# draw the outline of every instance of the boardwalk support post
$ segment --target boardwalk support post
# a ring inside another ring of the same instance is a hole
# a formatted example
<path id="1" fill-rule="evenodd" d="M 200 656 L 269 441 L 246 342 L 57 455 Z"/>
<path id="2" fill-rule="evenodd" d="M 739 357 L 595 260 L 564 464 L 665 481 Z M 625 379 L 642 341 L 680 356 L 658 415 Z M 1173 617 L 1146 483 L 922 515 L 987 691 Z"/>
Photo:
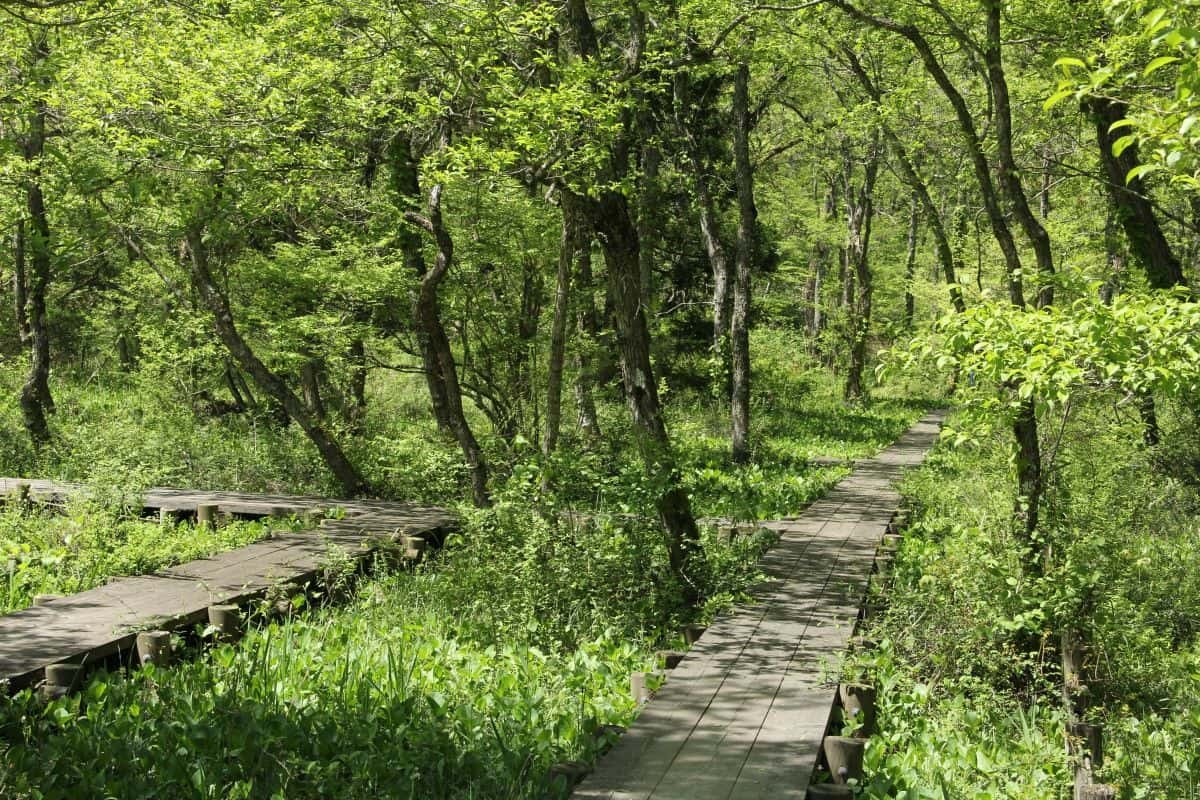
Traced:
<path id="1" fill-rule="evenodd" d="M 860 738 L 870 737 L 874 733 L 877 713 L 877 695 L 875 687 L 863 684 L 851 683 L 844 683 L 839 686 L 839 696 L 846 720 L 853 721 L 856 726 L 853 736 Z"/>
<path id="2" fill-rule="evenodd" d="M 212 528 L 216 527 L 218 512 L 218 506 L 213 504 L 201 504 L 196 506 L 196 521 L 197 525 L 207 525 Z"/>
<path id="3" fill-rule="evenodd" d="M 647 673 L 641 672 L 635 672 L 630 674 L 630 685 L 633 698 L 638 705 L 642 705 L 648 702 L 650 698 L 650 692 L 647 683 Z"/>
<path id="4" fill-rule="evenodd" d="M 218 604 L 207 608 L 209 624 L 216 635 L 217 641 L 234 643 L 243 636 L 243 622 L 241 612 L 238 606 Z"/>
<path id="5" fill-rule="evenodd" d="M 865 740 L 856 738 L 837 736 L 826 736 L 823 741 L 823 748 L 827 765 L 835 783 L 844 784 L 851 780 L 862 781 L 864 776 L 863 767 L 863 760 L 865 748 Z"/>
<path id="6" fill-rule="evenodd" d="M 63 663 L 58 663 L 45 666 L 45 682 L 43 686 L 43 695 L 49 699 L 56 699 L 64 696 L 78 687 L 82 674 L 82 668 L 79 664 Z"/>
<path id="7" fill-rule="evenodd" d="M 152 664 L 158 667 L 164 667 L 169 665 L 173 657 L 173 650 L 170 632 L 157 630 L 141 632 L 137 635 L 136 644 L 138 659 L 141 664 Z"/>

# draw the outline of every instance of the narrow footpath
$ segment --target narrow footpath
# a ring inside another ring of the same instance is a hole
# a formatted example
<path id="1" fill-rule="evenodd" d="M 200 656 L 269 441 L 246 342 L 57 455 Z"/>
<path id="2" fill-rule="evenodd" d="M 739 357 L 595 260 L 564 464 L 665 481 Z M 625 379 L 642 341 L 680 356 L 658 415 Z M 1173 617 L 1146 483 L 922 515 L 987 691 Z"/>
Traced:
<path id="1" fill-rule="evenodd" d="M 901 501 L 893 486 L 904 470 L 919 465 L 939 434 L 943 413 L 929 413 L 877 457 L 857 462 L 854 471 L 798 517 L 763 524 L 779 533 L 780 540 L 759 563 L 767 579 L 752 592 L 756 601 L 718 619 L 690 650 L 627 732 L 572 795 L 582 800 L 732 800 L 805 798 L 831 714 L 836 688 L 829 678 L 852 636 L 880 542 Z"/>

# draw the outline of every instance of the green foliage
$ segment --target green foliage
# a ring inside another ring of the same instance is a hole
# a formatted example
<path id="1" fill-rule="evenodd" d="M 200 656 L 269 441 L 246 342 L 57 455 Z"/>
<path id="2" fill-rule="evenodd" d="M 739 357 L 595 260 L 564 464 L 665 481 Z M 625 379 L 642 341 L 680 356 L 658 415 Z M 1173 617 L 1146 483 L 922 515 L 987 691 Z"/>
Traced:
<path id="1" fill-rule="evenodd" d="M 282 521 L 234 522 L 217 528 L 170 522 L 151 522 L 131 517 L 117 506 L 88 501 L 71 501 L 62 513 L 38 510 L 27 511 L 12 503 L 0 509 L 0 564 L 4 564 L 0 579 L 0 614 L 27 607 L 35 594 L 73 594 L 102 584 L 109 578 L 125 575 L 138 575 L 245 545 L 270 536 L 273 530 L 289 528 Z"/>
<path id="2" fill-rule="evenodd" d="M 1012 514 L 1014 499 L 1004 436 L 995 431 L 977 437 L 977 446 L 938 449 L 902 486 L 915 514 L 896 563 L 888 612 L 868 634 L 883 642 L 881 649 L 848 665 L 849 672 L 880 687 L 882 730 L 867 752 L 878 771 L 867 797 L 1055 797 L 1069 779 L 1061 735 L 1063 724 L 1057 631 L 1073 628 L 1088 644 L 1084 659 L 1089 715 L 1105 727 L 1107 763 L 1099 778 L 1121 788 L 1121 797 L 1189 797 L 1196 791 L 1191 776 L 1200 757 L 1192 711 L 1200 684 L 1196 645 L 1200 591 L 1192 555 L 1200 544 L 1200 485 L 1189 479 L 1197 420 L 1185 406 L 1160 403 L 1164 435 L 1175 446 L 1146 450 L 1136 414 L 1115 410 L 1101 397 L 1082 404 L 1055 435 L 1055 475 L 1048 496 L 1042 540 L 1044 572 L 1036 579 L 1024 574 Z M 1021 646 L 1031 635 L 1042 642 L 1035 654 Z"/>
<path id="3" fill-rule="evenodd" d="M 628 672 L 647 666 L 647 653 L 608 637 L 584 641 L 571 653 L 550 653 L 498 629 L 489 634 L 457 605 L 428 604 L 419 586 L 435 576 L 395 578 L 371 585 L 352 607 L 254 631 L 239 647 L 220 646 L 199 661 L 164 670 L 146 668 L 126 677 L 98 678 L 77 695 L 45 705 L 28 691 L 0 702 L 0 791 L 8 798 L 155 797 L 373 797 L 544 797 L 546 770 L 556 761 L 591 757 L 598 725 L 629 722 L 635 706 L 628 694 Z"/>

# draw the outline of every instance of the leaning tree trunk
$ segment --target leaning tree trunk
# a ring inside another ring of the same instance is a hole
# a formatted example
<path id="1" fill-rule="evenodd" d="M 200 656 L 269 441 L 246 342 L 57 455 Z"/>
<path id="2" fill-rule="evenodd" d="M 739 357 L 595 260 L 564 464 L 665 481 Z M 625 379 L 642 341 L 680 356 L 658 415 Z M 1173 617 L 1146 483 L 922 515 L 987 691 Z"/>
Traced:
<path id="1" fill-rule="evenodd" d="M 265 365 L 256 355 L 237 329 L 228 299 L 220 289 L 211 271 L 207 247 L 200 226 L 191 226 L 186 234 L 193 282 L 201 298 L 212 314 L 217 334 L 242 369 L 246 371 L 261 390 L 277 402 L 301 427 L 341 486 L 344 494 L 350 498 L 370 493 L 370 487 L 320 420 L 286 383 Z"/>
<path id="2" fill-rule="evenodd" d="M 745 63 L 739 65 L 735 77 L 733 97 L 735 178 L 739 209 L 736 262 L 731 320 L 732 378 L 731 403 L 732 421 L 731 452 L 734 463 L 746 463 L 750 457 L 750 387 L 751 375 L 749 329 L 751 302 L 751 268 L 757 253 L 757 211 L 755 203 L 753 166 L 750 158 L 749 139 L 753 124 L 749 104 L 749 65 Z"/>
<path id="3" fill-rule="evenodd" d="M 488 486 L 488 464 L 465 415 L 455 359 L 440 313 L 439 289 L 453 262 L 454 250 L 453 240 L 444 223 L 441 208 L 442 184 L 437 184 L 430 191 L 427 217 L 409 211 L 404 215 L 408 222 L 426 231 L 434 240 L 437 250 L 434 266 L 422 277 L 415 306 L 415 314 L 421 332 L 427 337 L 435 371 L 434 377 L 443 389 L 450 426 L 458 442 L 471 476 L 474 503 L 479 507 L 490 507 L 491 501 Z"/>
<path id="4" fill-rule="evenodd" d="M 1187 285 L 1181 263 L 1175 255 L 1163 231 L 1153 207 L 1147 196 L 1145 184 L 1139 177 L 1127 182 L 1127 176 L 1139 163 L 1137 143 L 1129 145 L 1117 156 L 1112 149 L 1119 134 L 1110 130 L 1113 124 L 1124 118 L 1128 109 L 1123 101 L 1104 98 L 1093 98 L 1086 104 L 1095 121 L 1100 158 L 1105 173 L 1108 192 L 1129 245 L 1130 256 L 1144 269 L 1151 286 L 1157 290 Z M 1154 397 L 1147 393 L 1139 398 L 1138 406 L 1143 422 L 1144 439 L 1150 446 L 1160 443 L 1160 433 Z"/>

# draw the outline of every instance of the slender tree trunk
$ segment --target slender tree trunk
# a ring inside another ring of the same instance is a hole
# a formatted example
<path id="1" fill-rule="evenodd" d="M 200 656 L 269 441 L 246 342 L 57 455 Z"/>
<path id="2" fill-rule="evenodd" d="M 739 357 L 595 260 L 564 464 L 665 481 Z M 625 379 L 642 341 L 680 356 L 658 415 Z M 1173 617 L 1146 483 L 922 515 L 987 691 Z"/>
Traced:
<path id="1" fill-rule="evenodd" d="M 193 226 L 188 229 L 187 240 L 193 282 L 203 301 L 213 316 L 214 324 L 218 335 L 240 367 L 247 372 L 263 392 L 275 400 L 302 428 L 342 487 L 342 492 L 350 498 L 370 493 L 369 486 L 332 436 L 325 429 L 320 421 L 290 388 L 258 358 L 237 329 L 227 297 L 222 293 L 211 271 L 207 247 L 200 227 Z"/>
<path id="2" fill-rule="evenodd" d="M 423 217 L 413 212 L 405 213 L 406 220 L 426 231 L 435 241 L 437 252 L 434 265 L 421 279 L 415 311 L 421 329 L 428 338 L 437 378 L 443 388 L 450 427 L 458 442 L 471 475 L 474 504 L 479 507 L 490 507 L 491 501 L 488 486 L 488 466 L 483 453 L 465 416 L 456 364 L 450 342 L 441 319 L 438 291 L 453 262 L 454 250 L 453 241 L 444 223 L 441 210 L 442 184 L 437 184 L 430 191 L 427 216 Z"/>
<path id="3" fill-rule="evenodd" d="M 577 305 L 576 322 L 579 344 L 576 349 L 575 361 L 576 377 L 574 386 L 579 427 L 586 440 L 596 442 L 601 435 L 593 389 L 596 379 L 594 372 L 594 361 L 591 351 L 598 333 L 598 318 L 594 295 L 595 291 L 591 257 L 591 236 L 590 231 L 585 246 L 579 251 L 575 266 L 578 301 Z"/>
<path id="4" fill-rule="evenodd" d="M 395 134 L 388 144 L 387 153 L 391 169 L 391 186 L 397 202 L 402 211 L 416 207 L 420 202 L 421 194 L 418 171 L 419 158 L 413 150 L 411 137 L 402 131 Z M 429 334 L 417 322 L 415 334 L 422 363 L 422 370 L 430 397 L 433 414 L 438 430 L 444 434 L 454 434 L 444 382 L 438 377 L 440 372 Z M 397 232 L 406 267 L 419 278 L 423 279 L 428 271 L 423 252 L 421 235 L 406 227 L 402 228 Z"/>
<path id="5" fill-rule="evenodd" d="M 24 347 L 29 347 L 31 343 L 31 332 L 29 326 L 27 314 L 27 280 L 26 257 L 26 237 L 25 222 L 24 218 L 19 218 L 16 224 L 13 243 L 14 255 L 13 291 L 14 299 L 14 317 L 16 324 L 19 342 Z"/>
<path id="6" fill-rule="evenodd" d="M 350 343 L 348 358 L 350 365 L 350 385 L 351 403 L 347 407 L 347 416 L 345 421 L 356 428 L 361 422 L 366 412 L 367 406 L 366 386 L 368 377 L 365 340 L 360 336 L 356 336 Z"/>
<path id="7" fill-rule="evenodd" d="M 863 182 L 856 193 L 853 188 L 849 171 L 846 183 L 848 222 L 847 259 L 848 263 L 847 276 L 853 278 L 855 288 L 850 306 L 849 328 L 850 336 L 850 359 L 844 392 L 846 400 L 860 400 L 866 396 L 863 379 L 866 363 L 866 350 L 872 312 L 873 286 L 869 259 L 874 207 L 873 193 L 878 174 L 880 150 L 877 130 L 870 144 L 864 169 Z"/>
<path id="8" fill-rule="evenodd" d="M 567 196 L 562 199 L 562 230 L 556 282 L 554 317 L 552 322 L 549 363 L 547 373 L 546 425 L 542 451 L 548 456 L 555 452 L 561 428 L 562 390 L 568 322 L 570 311 L 570 286 L 573 267 L 582 251 L 589 246 L 581 214 L 573 197 Z"/>
<path id="9" fill-rule="evenodd" d="M 718 218 L 714 201 L 712 197 L 705 165 L 702 160 L 698 145 L 689 137 L 688 148 L 693 171 L 701 234 L 709 261 L 713 279 L 713 351 L 719 355 L 727 352 L 725 343 L 729 334 L 731 268 L 720 235 Z"/>
<path id="10" fill-rule="evenodd" d="M 27 214 L 31 230 L 27 233 L 28 271 L 26 278 L 26 315 L 29 334 L 30 368 L 20 392 L 20 403 L 26 429 L 35 446 L 41 446 L 50 440 L 47 416 L 55 411 L 48 381 L 51 367 L 50 338 L 47 317 L 47 297 L 51 279 L 52 241 L 48 214 L 41 182 L 42 174 L 41 161 L 45 151 L 48 110 L 44 99 L 39 99 L 37 107 L 29 120 L 29 130 L 24 146 L 24 158 L 30 172 L 24 183 Z M 31 49 L 31 69 L 41 72 L 50 54 L 46 33 L 42 31 Z M 45 88 L 47 80 L 39 75 L 39 83 Z"/>
<path id="11" fill-rule="evenodd" d="M 750 389 L 751 375 L 749 329 L 751 305 L 751 269 L 757 254 L 757 211 L 754 194 L 754 179 L 749 140 L 752 124 L 749 102 L 749 64 L 741 63 L 735 75 L 733 98 L 735 176 L 739 214 L 736 261 L 731 322 L 732 376 L 731 408 L 732 414 L 732 458 L 735 463 L 746 463 L 750 457 Z"/>
<path id="12" fill-rule="evenodd" d="M 1053 305 L 1055 268 L 1049 236 L 1031 209 L 1023 186 L 1013 152 L 1013 135 L 1011 105 L 1008 86 L 1002 62 L 1001 0 L 985 0 L 987 42 L 983 52 L 994 105 L 995 131 L 998 161 L 997 169 L 998 183 L 1007 200 L 1013 216 L 1024 231 L 1035 254 L 1040 281 L 1036 304 L 1039 309 Z"/>
<path id="13" fill-rule="evenodd" d="M 905 326 L 909 330 L 913 329 L 915 318 L 915 301 L 914 288 L 916 277 L 916 262 L 919 226 L 919 194 L 914 190 L 911 202 L 906 248 L 905 273 L 905 310 L 904 314 Z"/>

